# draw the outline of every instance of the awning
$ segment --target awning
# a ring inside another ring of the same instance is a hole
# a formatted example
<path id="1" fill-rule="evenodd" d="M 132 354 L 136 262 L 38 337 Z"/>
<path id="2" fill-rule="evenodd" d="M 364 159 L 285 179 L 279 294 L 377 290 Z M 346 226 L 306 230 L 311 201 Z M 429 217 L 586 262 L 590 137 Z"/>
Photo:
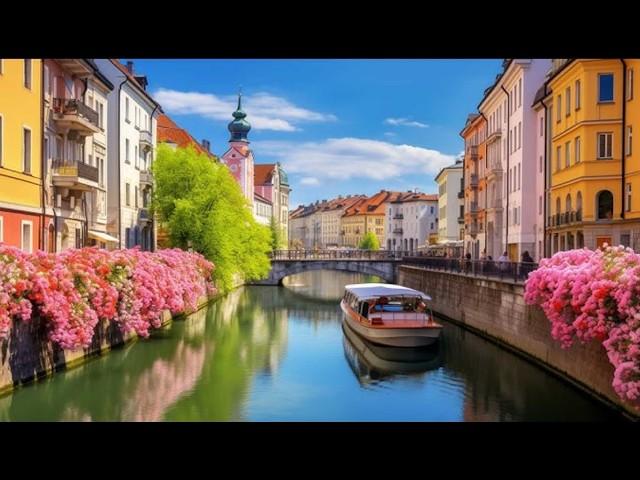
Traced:
<path id="1" fill-rule="evenodd" d="M 89 230 L 88 235 L 91 239 L 92 238 L 106 242 L 118 242 L 120 241 L 116 238 L 110 235 L 103 232 Z"/>

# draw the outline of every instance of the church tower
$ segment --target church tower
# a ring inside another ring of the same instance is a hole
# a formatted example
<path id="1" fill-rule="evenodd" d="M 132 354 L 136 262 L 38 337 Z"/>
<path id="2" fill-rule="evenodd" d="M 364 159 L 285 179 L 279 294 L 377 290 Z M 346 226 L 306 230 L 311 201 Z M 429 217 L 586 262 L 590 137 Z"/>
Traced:
<path id="1" fill-rule="evenodd" d="M 254 160 L 252 151 L 249 148 L 249 143 L 247 136 L 252 127 L 245 118 L 247 114 L 242 110 L 241 99 L 243 94 L 239 94 L 237 109 L 232 114 L 234 118 L 228 125 L 230 136 L 229 142 L 230 146 L 229 150 L 222 155 L 222 160 L 228 167 L 240 185 L 244 194 L 253 209 L 254 193 Z"/>

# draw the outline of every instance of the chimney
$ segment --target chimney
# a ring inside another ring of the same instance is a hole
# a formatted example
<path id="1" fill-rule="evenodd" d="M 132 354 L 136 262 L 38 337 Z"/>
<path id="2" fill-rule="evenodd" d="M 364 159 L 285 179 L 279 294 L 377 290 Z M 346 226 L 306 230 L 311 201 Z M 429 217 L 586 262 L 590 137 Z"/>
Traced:
<path id="1" fill-rule="evenodd" d="M 126 66 L 127 69 L 129 73 L 133 75 L 133 61 L 127 61 Z"/>
<path id="2" fill-rule="evenodd" d="M 202 141 L 202 145 L 204 149 L 208 152 L 210 152 L 210 142 L 208 140 L 204 139 Z"/>

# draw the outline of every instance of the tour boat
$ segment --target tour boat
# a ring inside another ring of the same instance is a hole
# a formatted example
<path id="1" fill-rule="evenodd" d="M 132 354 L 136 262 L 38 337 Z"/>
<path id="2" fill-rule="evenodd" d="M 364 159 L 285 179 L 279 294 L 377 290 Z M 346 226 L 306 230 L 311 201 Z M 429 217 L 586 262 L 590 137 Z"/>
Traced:
<path id="1" fill-rule="evenodd" d="M 369 283 L 347 285 L 340 305 L 344 313 L 344 320 L 345 324 L 370 342 L 382 345 L 397 347 L 422 347 L 436 342 L 442 330 L 442 325 L 435 321 L 428 303 L 432 299 L 427 295 L 418 291 L 398 285 L 388 284 Z"/>

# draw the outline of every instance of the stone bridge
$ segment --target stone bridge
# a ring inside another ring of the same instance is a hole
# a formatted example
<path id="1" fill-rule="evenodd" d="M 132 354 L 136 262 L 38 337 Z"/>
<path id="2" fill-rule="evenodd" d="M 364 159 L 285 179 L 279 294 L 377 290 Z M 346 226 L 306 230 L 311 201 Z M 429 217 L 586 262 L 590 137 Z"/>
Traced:
<path id="1" fill-rule="evenodd" d="M 280 285 L 285 277 L 299 273 L 315 270 L 334 270 L 380 276 L 385 282 L 392 283 L 396 282 L 398 267 L 402 261 L 402 252 L 372 251 L 342 251 L 338 250 L 316 251 L 293 251 L 276 251 L 272 256 L 271 263 L 272 267 L 268 277 L 264 280 L 253 282 L 254 285 Z"/>

